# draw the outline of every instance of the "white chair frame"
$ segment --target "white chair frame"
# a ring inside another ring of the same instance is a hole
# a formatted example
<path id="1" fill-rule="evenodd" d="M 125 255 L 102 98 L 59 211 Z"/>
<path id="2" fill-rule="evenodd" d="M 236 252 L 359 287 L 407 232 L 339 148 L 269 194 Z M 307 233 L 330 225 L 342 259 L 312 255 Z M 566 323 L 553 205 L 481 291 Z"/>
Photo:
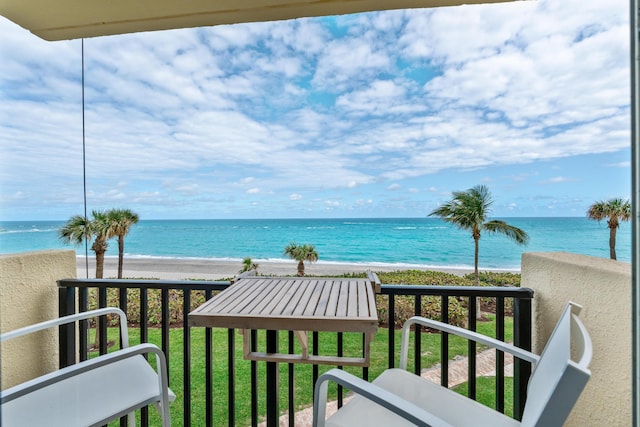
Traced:
<path id="1" fill-rule="evenodd" d="M 122 348 L 113 352 L 80 362 L 30 380 L 0 392 L 2 425 L 11 426 L 102 426 L 129 413 L 129 426 L 135 427 L 135 410 L 154 403 L 160 413 L 163 427 L 171 427 L 169 404 L 176 396 L 168 387 L 166 359 L 164 353 L 154 344 L 145 343 L 129 347 L 126 313 L 117 308 L 104 308 L 67 316 L 35 324 L 0 335 L 0 343 L 35 332 L 58 326 L 109 314 L 119 315 Z M 152 368 L 142 355 L 153 354 L 156 360 L 156 371 Z"/>
<path id="2" fill-rule="evenodd" d="M 591 375 L 588 369 L 592 355 L 592 345 L 588 332 L 578 317 L 581 307 L 570 301 L 563 312 L 544 350 L 540 356 L 503 342 L 456 326 L 420 317 L 414 317 L 408 320 L 403 327 L 400 363 L 400 369 L 388 369 L 371 383 L 338 369 L 332 369 L 319 378 L 315 386 L 313 427 L 348 425 L 352 427 L 358 426 L 413 425 L 425 427 L 465 426 L 534 426 L 538 427 L 561 426 L 569 415 Z M 410 328 L 414 323 L 463 337 L 494 348 L 536 365 L 529 382 L 528 395 L 521 422 L 513 419 L 437 384 L 406 371 Z M 327 390 L 330 380 L 352 391 L 357 395 L 332 417 L 326 419 Z M 571 360 L 571 343 L 578 360 Z"/>

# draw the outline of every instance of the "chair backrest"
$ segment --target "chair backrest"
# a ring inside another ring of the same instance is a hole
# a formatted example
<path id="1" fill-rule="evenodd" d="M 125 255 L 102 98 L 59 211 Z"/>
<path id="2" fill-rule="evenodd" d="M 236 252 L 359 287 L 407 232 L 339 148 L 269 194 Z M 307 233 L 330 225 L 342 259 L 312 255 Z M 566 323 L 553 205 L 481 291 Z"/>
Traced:
<path id="1" fill-rule="evenodd" d="M 580 311 L 582 307 L 570 301 L 565 308 L 548 341 L 532 374 L 529 382 L 527 398 L 523 414 L 522 426 L 561 426 L 569 415 L 591 375 L 588 367 L 591 361 L 592 345 L 588 332 L 578 317 Z M 572 343 L 575 356 L 575 360 L 571 358 L 572 348 Z"/>

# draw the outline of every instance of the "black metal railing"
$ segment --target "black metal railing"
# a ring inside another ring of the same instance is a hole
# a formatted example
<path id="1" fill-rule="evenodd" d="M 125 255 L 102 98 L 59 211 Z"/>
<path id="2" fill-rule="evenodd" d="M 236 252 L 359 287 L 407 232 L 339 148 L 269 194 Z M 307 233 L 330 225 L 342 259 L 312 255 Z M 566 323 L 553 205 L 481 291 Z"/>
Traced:
<path id="1" fill-rule="evenodd" d="M 243 360 L 236 345 L 237 334 L 231 328 L 215 340 L 212 328 L 190 328 L 186 316 L 193 308 L 229 286 L 229 281 L 174 281 L 152 280 L 65 279 L 57 281 L 60 291 L 60 316 L 96 307 L 118 306 L 126 312 L 132 310 L 128 303 L 134 295 L 139 299 L 139 312 L 129 314 L 130 331 L 137 331 L 140 342 L 148 342 L 152 331 L 166 355 L 171 386 L 179 400 L 172 405 L 173 425 L 258 425 L 264 412 L 264 404 L 260 397 L 265 373 L 259 362 Z M 495 338 L 505 340 L 505 318 L 513 317 L 513 344 L 526 350 L 531 350 L 531 306 L 533 291 L 525 288 L 505 287 L 420 286 L 408 285 L 382 285 L 377 305 L 385 310 L 388 321 L 387 367 L 394 367 L 397 359 L 396 347 L 400 334 L 393 326 L 398 316 L 396 305 L 400 297 L 412 299 L 413 309 L 411 314 L 424 315 L 422 305 L 425 298 L 439 299 L 439 321 L 447 322 L 454 317 L 449 311 L 451 301 L 462 301 L 467 308 L 464 324 L 471 330 L 476 330 L 476 299 L 490 300 L 495 312 Z M 332 367 L 314 365 L 306 366 L 288 364 L 279 374 L 287 377 L 286 390 L 280 394 L 290 415 L 303 405 L 312 403 L 299 401 L 296 390 L 306 386 L 311 393 L 321 371 Z M 89 358 L 88 323 L 84 320 L 79 326 L 77 340 L 72 326 L 60 330 L 60 367 Z M 531 367 L 529 363 L 516 359 L 514 363 L 513 413 L 518 420 L 523 410 Z M 504 353 L 496 351 L 495 409 L 505 411 Z M 467 350 L 468 362 L 467 393 L 470 398 L 476 398 L 476 344 L 469 341 Z M 418 327 L 413 340 L 413 371 L 419 374 L 422 370 L 422 335 Z M 97 326 L 99 337 L 97 350 L 101 355 L 108 351 L 108 320 L 102 319 Z M 443 332 L 440 337 L 440 361 L 448 361 L 453 355 L 449 354 L 449 335 Z M 313 332 L 311 336 L 310 351 L 318 355 L 321 340 L 330 334 Z M 336 343 L 336 356 L 343 356 L 345 337 L 343 333 L 332 333 Z M 295 351 L 295 335 L 290 331 L 282 340 L 289 354 Z M 449 380 L 448 363 L 440 363 L 441 383 L 446 386 Z M 239 406 L 249 404 L 250 420 L 236 418 Z M 302 381 L 296 374 L 303 369 L 311 369 L 309 385 L 296 383 Z M 192 348 L 193 333 L 203 333 L 204 348 Z M 250 385 L 250 395 L 240 394 L 238 383 L 240 377 Z M 147 410 L 141 412 L 141 425 L 154 425 Z M 159 294 L 159 306 L 150 307 L 149 294 Z M 259 334 L 252 330 L 251 347 L 258 346 Z M 343 404 L 343 389 L 337 388 L 338 406 Z M 361 368 L 361 377 L 369 381 L 369 368 Z M 289 418 L 289 426 L 295 426 L 294 416 Z M 175 348 L 180 339 L 182 348 L 178 353 Z M 222 351 L 225 360 L 220 360 L 218 349 Z M 175 404 L 181 405 L 181 411 L 175 411 Z M 377 353 L 371 359 L 384 357 Z M 149 323 L 160 326 L 150 328 Z M 178 325 L 175 318 L 182 319 Z"/>

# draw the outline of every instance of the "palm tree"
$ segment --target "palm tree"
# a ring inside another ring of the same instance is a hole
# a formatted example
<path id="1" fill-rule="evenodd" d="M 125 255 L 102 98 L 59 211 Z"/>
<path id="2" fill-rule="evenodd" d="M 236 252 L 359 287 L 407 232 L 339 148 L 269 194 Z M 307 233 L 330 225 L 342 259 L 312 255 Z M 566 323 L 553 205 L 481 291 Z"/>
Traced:
<path id="1" fill-rule="evenodd" d="M 429 216 L 438 216 L 447 222 L 451 223 L 462 229 L 471 231 L 475 245 L 474 267 L 475 277 L 475 286 L 479 285 L 478 261 L 479 257 L 479 242 L 482 231 L 493 233 L 500 233 L 517 243 L 523 245 L 528 243 L 528 236 L 526 232 L 503 221 L 497 220 L 486 221 L 490 211 L 490 207 L 493 202 L 490 192 L 486 186 L 478 185 L 466 191 L 452 192 L 452 199 L 430 213 Z"/>
<path id="2" fill-rule="evenodd" d="M 298 261 L 297 272 L 297 276 L 304 276 L 304 261 L 314 262 L 318 260 L 318 254 L 315 249 L 314 245 L 306 245 L 308 244 L 299 245 L 293 242 L 286 246 L 284 250 L 284 254 L 297 261 Z"/>
<path id="3" fill-rule="evenodd" d="M 139 221 L 139 216 L 135 213 L 128 209 L 113 209 L 106 212 L 107 217 L 109 237 L 118 237 L 118 243 L 119 254 L 118 261 L 118 279 L 122 279 L 124 250 L 124 238 L 128 233 L 131 226 Z"/>
<path id="4" fill-rule="evenodd" d="M 104 256 L 108 246 L 108 231 L 106 214 L 99 211 L 92 211 L 93 219 L 90 220 L 80 215 L 74 215 L 69 220 L 58 232 L 60 239 L 78 246 L 86 239 L 96 238 L 91 247 L 95 254 L 96 258 L 96 278 L 103 278 Z"/>
<path id="5" fill-rule="evenodd" d="M 79 215 L 72 216 L 62 228 L 58 232 L 60 238 L 75 245 L 81 245 L 85 238 L 89 240 L 94 237 L 96 238 L 91 248 L 95 253 L 96 259 L 96 278 L 103 278 L 104 256 L 108 246 L 107 242 L 108 238 L 107 215 L 99 211 L 92 211 L 93 220 L 90 220 L 83 216 Z M 98 348 L 99 340 L 98 326 L 96 325 L 95 338 L 93 348 Z"/>
<path id="6" fill-rule="evenodd" d="M 621 221 L 628 221 L 631 217 L 631 205 L 629 201 L 621 198 L 616 198 L 606 201 L 599 201 L 590 206 L 587 212 L 587 218 L 594 220 L 600 221 L 607 218 L 607 222 L 610 232 L 609 240 L 610 256 L 611 259 L 616 260 L 616 252 L 615 248 L 616 242 L 616 233 Z"/>
<path id="7" fill-rule="evenodd" d="M 253 262 L 253 260 L 249 257 L 245 257 L 242 262 L 243 268 L 238 272 L 241 273 L 247 272 L 253 270 L 257 273 L 257 270 L 259 266 L 257 263 Z"/>

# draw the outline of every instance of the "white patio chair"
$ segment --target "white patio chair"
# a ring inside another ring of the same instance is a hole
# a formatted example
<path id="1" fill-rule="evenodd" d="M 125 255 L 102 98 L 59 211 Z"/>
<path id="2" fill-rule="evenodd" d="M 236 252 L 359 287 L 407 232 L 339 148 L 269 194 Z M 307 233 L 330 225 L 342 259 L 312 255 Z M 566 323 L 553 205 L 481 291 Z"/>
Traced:
<path id="1" fill-rule="evenodd" d="M 166 360 L 163 352 L 155 345 L 146 343 L 129 347 L 126 315 L 119 308 L 105 308 L 62 317 L 32 325 L 0 335 L 1 342 L 53 327 L 107 314 L 117 314 L 120 318 L 120 331 L 123 348 L 64 368 L 38 377 L 0 392 L 1 408 L 1 425 L 8 427 L 28 426 L 32 427 L 45 426 L 49 427 L 102 426 L 129 413 L 129 426 L 135 427 L 134 411 L 153 403 L 161 414 L 163 427 L 170 427 L 169 403 L 175 399 L 175 395 L 168 387 Z M 155 371 L 142 354 L 154 354 L 157 362 Z"/>
<path id="2" fill-rule="evenodd" d="M 577 316 L 581 307 L 571 301 L 567 306 L 540 356 L 483 335 L 443 323 L 419 317 L 410 318 L 403 327 L 400 369 L 388 369 L 371 383 L 337 369 L 332 369 L 319 378 L 315 388 L 313 425 L 317 427 L 326 426 L 403 426 L 412 425 L 437 427 L 444 426 L 485 426 L 489 427 L 512 426 L 527 426 L 550 427 L 563 425 L 591 375 L 588 369 L 592 353 L 592 344 L 587 331 Z M 518 358 L 534 363 L 535 367 L 529 381 L 527 398 L 521 422 L 439 385 L 406 371 L 409 334 L 409 326 L 415 323 L 473 340 L 511 354 Z M 328 381 L 333 381 L 351 390 L 357 395 L 329 418 L 325 420 Z M 572 342 L 576 359 L 571 358 L 571 346 Z"/>

